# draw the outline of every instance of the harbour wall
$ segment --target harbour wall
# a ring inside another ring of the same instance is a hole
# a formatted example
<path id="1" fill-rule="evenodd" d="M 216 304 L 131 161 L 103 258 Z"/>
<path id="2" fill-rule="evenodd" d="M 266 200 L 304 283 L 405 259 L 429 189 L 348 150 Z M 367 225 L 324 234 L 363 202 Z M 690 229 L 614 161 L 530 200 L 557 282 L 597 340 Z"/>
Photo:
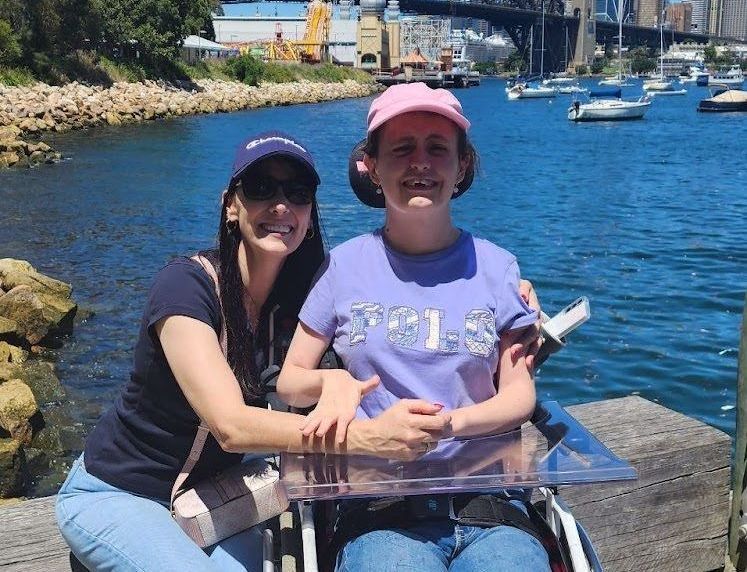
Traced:
<path id="1" fill-rule="evenodd" d="M 61 132 L 104 125 L 117 125 L 191 114 L 226 112 L 263 107 L 313 103 L 371 95 L 381 90 L 380 86 L 351 80 L 338 83 L 319 83 L 304 81 L 278 84 L 266 83 L 257 87 L 235 82 L 205 79 L 179 84 L 156 81 L 146 81 L 139 83 L 116 83 L 109 87 L 83 85 L 76 82 L 62 86 L 52 86 L 40 83 L 25 87 L 0 86 L 0 167 L 25 166 L 58 160 L 60 155 L 44 143 L 34 143 L 27 140 L 39 138 L 46 132 Z"/>

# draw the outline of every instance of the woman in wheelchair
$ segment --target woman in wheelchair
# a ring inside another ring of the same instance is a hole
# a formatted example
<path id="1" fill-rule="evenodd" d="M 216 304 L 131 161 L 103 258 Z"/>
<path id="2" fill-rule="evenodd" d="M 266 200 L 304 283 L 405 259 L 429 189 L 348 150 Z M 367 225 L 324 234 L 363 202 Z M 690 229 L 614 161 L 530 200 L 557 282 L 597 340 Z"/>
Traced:
<path id="1" fill-rule="evenodd" d="M 340 245 L 330 252 L 301 310 L 299 322 L 278 381 L 278 393 L 290 406 L 315 407 L 298 427 L 306 438 L 332 437 L 342 444 L 352 420 L 386 418 L 391 431 L 420 444 L 419 455 L 432 450 L 439 439 L 498 433 L 515 428 L 531 417 L 535 402 L 533 359 L 536 348 L 525 341 L 533 334 L 538 315 L 519 293 L 519 270 L 513 254 L 454 225 L 449 202 L 463 194 L 472 183 L 478 157 L 466 135 L 470 125 L 457 99 L 447 91 L 415 83 L 390 87 L 370 105 L 362 161 L 354 161 L 361 175 L 374 185 L 353 185 L 358 197 L 369 206 L 386 208 L 383 227 Z M 378 570 L 531 571 L 549 570 L 548 554 L 531 530 L 521 525 L 527 520 L 523 503 L 508 496 L 475 494 L 414 497 L 388 504 L 382 500 L 346 502 L 340 505 L 337 529 L 345 540 L 337 557 L 338 571 Z M 320 370 L 315 367 L 330 342 L 344 363 L 345 370 Z M 380 443 L 387 456 L 409 458 L 412 453 Z"/>

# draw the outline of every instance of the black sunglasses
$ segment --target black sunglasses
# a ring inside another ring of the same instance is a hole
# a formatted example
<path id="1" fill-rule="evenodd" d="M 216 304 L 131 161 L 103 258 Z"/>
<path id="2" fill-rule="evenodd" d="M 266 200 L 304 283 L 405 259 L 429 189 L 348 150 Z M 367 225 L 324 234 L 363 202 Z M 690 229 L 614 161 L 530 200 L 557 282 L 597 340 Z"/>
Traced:
<path id="1" fill-rule="evenodd" d="M 295 205 L 307 205 L 312 203 L 316 192 L 316 185 L 312 183 L 297 180 L 281 181 L 267 175 L 253 176 L 250 173 L 242 176 L 235 183 L 237 191 L 241 191 L 248 200 L 259 201 L 263 201 L 271 199 L 281 190 L 289 202 Z"/>

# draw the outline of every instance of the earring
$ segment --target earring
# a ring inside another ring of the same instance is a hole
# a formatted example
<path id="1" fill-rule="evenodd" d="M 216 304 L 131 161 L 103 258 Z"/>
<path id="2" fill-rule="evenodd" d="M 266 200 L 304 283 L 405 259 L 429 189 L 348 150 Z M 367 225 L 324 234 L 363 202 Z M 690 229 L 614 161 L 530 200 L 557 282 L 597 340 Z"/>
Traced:
<path id="1" fill-rule="evenodd" d="M 382 191 L 381 187 L 377 187 L 375 192 L 377 193 L 375 194 L 381 195 L 383 191 Z"/>
<path id="2" fill-rule="evenodd" d="M 452 194 L 455 195 L 459 193 L 460 189 L 459 190 L 458 186 L 455 186 Z"/>
<path id="3" fill-rule="evenodd" d="M 306 240 L 310 240 L 311 239 L 315 236 L 315 229 L 313 225 L 310 225 L 305 236 Z"/>

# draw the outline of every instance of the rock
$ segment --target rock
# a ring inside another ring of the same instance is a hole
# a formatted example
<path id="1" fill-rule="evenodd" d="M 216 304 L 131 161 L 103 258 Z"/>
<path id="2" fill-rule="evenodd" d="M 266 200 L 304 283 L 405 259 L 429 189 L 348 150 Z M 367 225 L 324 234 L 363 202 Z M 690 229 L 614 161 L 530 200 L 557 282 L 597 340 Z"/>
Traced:
<path id="1" fill-rule="evenodd" d="M 5 363 L 22 364 L 28 359 L 28 352 L 16 346 L 11 345 L 4 341 L 0 341 L 0 363 Z"/>
<path id="2" fill-rule="evenodd" d="M 19 379 L 13 379 L 0 385 L 0 427 L 8 432 L 11 437 L 25 444 L 30 444 L 33 433 L 30 420 L 38 409 L 37 403 L 30 388 Z"/>
<path id="3" fill-rule="evenodd" d="M 18 285 L 0 297 L 0 315 L 13 320 L 17 325 L 16 334 L 26 339 L 29 344 L 34 345 L 41 341 L 49 332 L 53 324 L 45 315 L 44 304 L 28 285 Z"/>
<path id="4" fill-rule="evenodd" d="M 107 112 L 105 116 L 105 119 L 108 125 L 121 125 L 122 122 L 118 114 L 114 112 Z"/>
<path id="5" fill-rule="evenodd" d="M 15 141 L 20 137 L 21 133 L 21 129 L 14 125 L 7 125 L 0 127 L 0 141 Z"/>
<path id="6" fill-rule="evenodd" d="M 20 156 L 15 152 L 4 152 L 0 154 L 0 168 L 5 168 L 9 167 L 14 166 L 20 162 Z"/>
<path id="7" fill-rule="evenodd" d="M 16 322 L 10 319 L 0 316 L 0 339 L 6 339 L 13 336 L 17 330 L 18 326 Z"/>
<path id="8" fill-rule="evenodd" d="M 54 363 L 40 359 L 27 360 L 20 368 L 17 377 L 29 386 L 39 404 L 45 405 L 63 400 L 65 396 L 65 392 L 55 372 L 55 367 Z"/>
<path id="9" fill-rule="evenodd" d="M 12 289 L 22 285 L 31 288 L 43 305 L 42 313 L 50 324 L 48 329 L 55 333 L 68 333 L 72 331 L 73 320 L 78 306 L 69 298 L 72 290 L 71 285 L 49 277 L 37 272 L 28 262 L 8 258 L 0 260 L 0 281 L 5 289 Z M 0 314 L 10 317 L 7 313 L 0 310 Z M 28 340 L 32 345 L 40 340 L 34 341 Z"/>
<path id="10" fill-rule="evenodd" d="M 22 495 L 28 478 L 25 455 L 22 445 L 19 441 L 12 439 L 0 439 L 0 497 L 10 498 L 11 497 L 17 497 Z"/>
<path id="11" fill-rule="evenodd" d="M 28 157 L 29 164 L 34 165 L 39 164 L 44 162 L 46 158 L 45 154 L 41 151 L 36 150 L 32 152 Z"/>

